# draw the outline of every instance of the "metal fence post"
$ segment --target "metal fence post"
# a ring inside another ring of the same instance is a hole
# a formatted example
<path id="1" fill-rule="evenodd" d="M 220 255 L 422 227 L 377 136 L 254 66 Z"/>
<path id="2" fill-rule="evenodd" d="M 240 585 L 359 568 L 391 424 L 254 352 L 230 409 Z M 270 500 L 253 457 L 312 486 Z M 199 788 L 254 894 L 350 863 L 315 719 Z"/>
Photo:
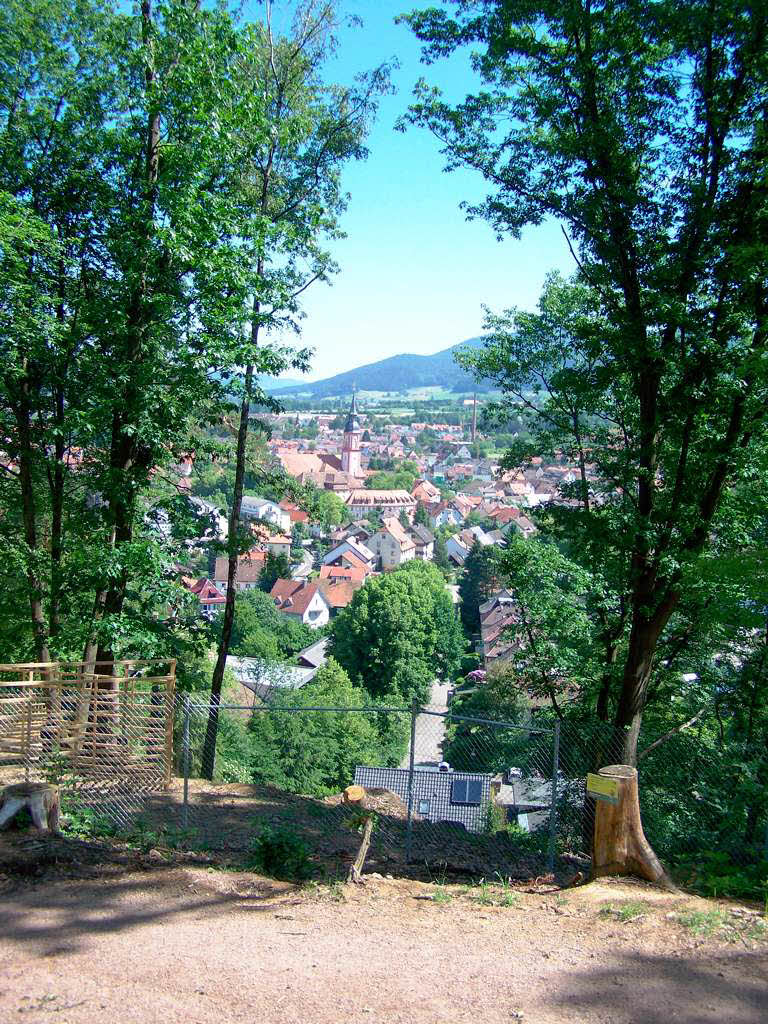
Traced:
<path id="1" fill-rule="evenodd" d="M 411 858 L 413 815 L 413 791 L 415 754 L 416 724 L 420 708 L 417 700 L 414 698 L 411 705 L 411 723 L 409 757 L 408 794 L 405 860 L 406 864 L 410 863 Z"/>
<path id="2" fill-rule="evenodd" d="M 554 870 L 556 842 L 559 759 L 560 733 L 561 722 L 557 720 L 554 727 L 553 746 L 553 758 L 551 788 L 551 800 L 547 865 L 550 872 Z"/>
<path id="3" fill-rule="evenodd" d="M 185 830 L 188 826 L 189 808 L 188 798 L 190 767 L 190 701 L 188 693 L 183 694 L 183 730 L 182 751 L 183 773 L 183 799 L 181 819 L 182 826 Z"/>

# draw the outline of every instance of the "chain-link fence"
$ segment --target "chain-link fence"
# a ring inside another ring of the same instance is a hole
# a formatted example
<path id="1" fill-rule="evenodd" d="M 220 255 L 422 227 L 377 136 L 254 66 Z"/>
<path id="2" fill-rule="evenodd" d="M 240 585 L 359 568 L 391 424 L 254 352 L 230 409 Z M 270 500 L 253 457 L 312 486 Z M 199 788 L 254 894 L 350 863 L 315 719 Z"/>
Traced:
<path id="1" fill-rule="evenodd" d="M 217 729 L 214 781 L 201 778 L 212 706 L 183 695 L 179 702 L 175 726 L 176 778 L 167 792 L 151 796 L 145 817 L 155 826 L 170 827 L 195 845 L 239 857 L 263 831 L 290 831 L 307 844 L 318 867 L 332 876 L 344 871 L 358 845 L 356 808 L 343 803 L 343 790 L 354 783 L 366 788 L 365 808 L 375 811 L 376 826 L 368 861 L 369 869 L 447 871 L 469 875 L 531 878 L 551 872 L 558 854 L 558 813 L 565 780 L 558 764 L 558 729 L 462 717 L 434 708 L 347 708 L 221 705 L 216 709 Z"/>
<path id="2" fill-rule="evenodd" d="M 355 783 L 366 788 L 366 806 L 376 812 L 376 826 L 368 868 L 385 872 L 424 870 L 482 876 L 523 877 L 588 870 L 596 806 L 586 791 L 586 774 L 621 759 L 620 743 L 609 725 L 583 720 L 506 722 L 470 717 L 439 707 L 304 707 L 276 705 L 219 705 L 212 773 L 203 769 L 212 709 L 208 701 L 182 694 L 173 700 L 172 675 L 155 676 L 150 665 L 133 666 L 108 686 L 62 678 L 55 690 L 39 679 L 0 680 L 0 763 L 5 781 L 43 778 L 60 782 L 66 794 L 121 827 L 139 825 L 242 861 L 257 837 L 270 830 L 297 835 L 310 851 L 318 870 L 330 875 L 342 873 L 357 849 L 359 816 L 341 799 L 344 788 Z M 768 858 L 768 796 L 758 781 L 735 784 L 732 758 L 681 733 L 656 744 L 645 736 L 639 765 L 641 810 L 648 841 L 683 881 L 699 882 L 708 872 L 717 871 L 716 886 L 733 865 L 753 876 L 759 892 Z"/>

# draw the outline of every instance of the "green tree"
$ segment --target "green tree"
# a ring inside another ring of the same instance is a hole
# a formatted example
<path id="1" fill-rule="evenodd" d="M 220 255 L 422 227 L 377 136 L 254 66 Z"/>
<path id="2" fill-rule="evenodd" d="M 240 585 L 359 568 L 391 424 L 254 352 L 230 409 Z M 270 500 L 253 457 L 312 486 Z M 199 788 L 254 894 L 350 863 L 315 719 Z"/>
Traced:
<path id="1" fill-rule="evenodd" d="M 291 569 L 289 557 L 284 554 L 276 554 L 273 552 L 267 552 L 263 568 L 259 578 L 259 589 L 268 594 L 271 590 L 275 583 L 279 579 L 291 579 Z"/>
<path id="2" fill-rule="evenodd" d="M 605 506 L 591 501 L 585 471 L 581 475 L 580 508 L 572 517 L 583 524 L 581 551 L 609 548 L 612 576 L 602 610 L 607 698 L 601 706 L 624 738 L 623 758 L 634 764 L 642 717 L 649 697 L 660 640 L 678 611 L 726 509 L 728 488 L 747 471 L 764 440 L 766 413 L 766 277 L 768 269 L 766 198 L 761 184 L 768 144 L 761 115 L 768 103 L 766 34 L 768 11 L 739 1 L 714 6 L 699 0 L 664 0 L 649 7 L 625 2 L 510 5 L 500 2 L 456 4 L 456 16 L 430 8 L 407 18 L 424 45 L 427 62 L 478 45 L 474 60 L 485 88 L 453 107 L 423 82 L 410 117 L 441 137 L 450 167 L 473 166 L 490 182 L 491 194 L 472 211 L 487 218 L 498 232 L 518 235 L 524 226 L 552 216 L 560 220 L 574 253 L 588 300 L 559 308 L 551 295 L 533 321 L 515 313 L 489 320 L 494 339 L 473 365 L 530 410 L 530 393 L 539 391 L 557 437 L 566 430 L 576 465 L 595 464 L 610 497 Z M 562 358 L 565 343 L 572 347 L 574 360 Z"/>
<path id="3" fill-rule="evenodd" d="M 442 575 L 432 564 L 412 560 L 393 572 L 370 579 L 355 595 L 349 606 L 335 619 L 332 627 L 330 647 L 334 657 L 346 669 L 353 681 L 362 686 L 375 698 L 386 697 L 393 700 L 427 699 L 431 682 L 436 678 L 451 678 L 458 668 L 465 645 L 465 640 Z"/>
<path id="4" fill-rule="evenodd" d="M 267 3 L 265 24 L 253 25 L 241 41 L 235 86 L 247 107 L 258 93 L 265 124 L 257 133 L 238 116 L 229 126 L 243 147 L 243 175 L 255 204 L 237 231 L 249 255 L 247 313 L 245 366 L 236 450 L 236 476 L 229 523 L 227 600 L 211 687 L 211 705 L 203 769 L 208 778 L 213 770 L 218 705 L 234 615 L 233 592 L 237 566 L 244 471 L 252 404 L 270 405 L 256 382 L 262 332 L 275 326 L 298 328 L 299 296 L 316 280 L 327 280 L 335 268 L 325 243 L 338 232 L 338 218 L 346 204 L 338 173 L 345 161 L 365 156 L 364 141 L 379 94 L 387 83 L 384 69 L 358 77 L 354 87 L 327 86 L 323 69 L 335 46 L 336 13 L 332 3 L 317 5 L 310 0 L 298 6 L 291 29 L 283 38 L 272 33 L 271 5 Z"/>
<path id="5" fill-rule="evenodd" d="M 267 711 L 254 713 L 249 728 L 253 739 L 250 767 L 254 781 L 278 786 L 291 792 L 320 795 L 339 791 L 353 782 L 356 764 L 382 764 L 382 749 L 374 715 L 354 710 L 365 707 L 371 699 L 363 689 L 354 685 L 340 665 L 330 658 L 310 683 L 298 690 L 278 693 L 271 700 L 269 707 L 299 709 L 295 711 Z M 349 712 L 312 712 L 299 710 L 308 707 L 349 707 Z"/>
<path id="6" fill-rule="evenodd" d="M 343 522 L 346 514 L 346 508 L 342 499 L 333 491 L 322 490 L 316 493 L 310 507 L 312 520 L 316 521 L 326 529 L 339 525 Z"/>
<path id="7" fill-rule="evenodd" d="M 240 593 L 236 597 L 231 642 L 232 652 L 238 656 L 261 658 L 269 661 L 288 660 L 300 650 L 317 640 L 317 633 L 310 628 L 283 615 L 277 608 L 270 596 L 259 589 Z M 214 622 L 214 634 L 218 640 L 222 626 L 221 614 Z"/>
<path id="8" fill-rule="evenodd" d="M 473 545 L 466 559 L 459 580 L 459 594 L 461 601 L 461 620 L 468 635 L 473 636 L 479 633 L 480 627 L 479 607 L 496 591 L 502 588 L 500 569 L 502 551 L 496 546 L 482 546 L 476 541 Z"/>

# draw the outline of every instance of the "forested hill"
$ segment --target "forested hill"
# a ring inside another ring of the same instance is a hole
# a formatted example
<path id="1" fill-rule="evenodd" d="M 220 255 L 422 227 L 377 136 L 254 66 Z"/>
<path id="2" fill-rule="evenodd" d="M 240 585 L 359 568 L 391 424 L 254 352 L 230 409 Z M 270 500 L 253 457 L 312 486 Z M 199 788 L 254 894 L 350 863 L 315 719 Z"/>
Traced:
<path id="1" fill-rule="evenodd" d="M 411 388 L 440 387 L 458 392 L 471 392 L 475 386 L 473 377 L 457 365 L 454 358 L 455 352 L 464 347 L 481 347 L 482 337 L 473 337 L 432 355 L 402 354 L 349 370 L 323 380 L 280 389 L 280 395 L 305 393 L 315 397 L 326 397 L 350 394 L 354 386 L 358 391 L 406 391 Z"/>

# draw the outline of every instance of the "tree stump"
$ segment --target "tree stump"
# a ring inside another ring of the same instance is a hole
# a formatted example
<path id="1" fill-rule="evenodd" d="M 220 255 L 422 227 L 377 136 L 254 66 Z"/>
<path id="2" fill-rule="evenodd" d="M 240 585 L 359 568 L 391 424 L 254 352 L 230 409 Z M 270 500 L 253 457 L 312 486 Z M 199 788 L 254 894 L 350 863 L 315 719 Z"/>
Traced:
<path id="1" fill-rule="evenodd" d="M 671 890 L 676 889 L 644 835 L 639 806 L 638 775 L 636 768 L 625 765 L 610 765 L 600 769 L 598 774 L 609 778 L 617 783 L 618 802 L 614 804 L 601 799 L 596 801 L 593 843 L 592 878 L 609 875 L 635 875 Z"/>
<path id="2" fill-rule="evenodd" d="M 366 793 L 364 787 L 357 785 L 350 785 L 342 793 L 342 803 L 360 809 L 348 823 L 349 828 L 360 828 L 362 837 L 360 846 L 356 857 L 349 869 L 346 881 L 358 884 L 363 884 L 362 872 L 369 849 L 376 816 L 374 812 L 365 810 L 364 803 Z"/>
<path id="3" fill-rule="evenodd" d="M 0 829 L 4 828 L 23 807 L 28 809 L 35 827 L 40 830 L 58 832 L 60 812 L 59 793 L 57 787 L 42 783 L 21 783 L 6 787 L 0 796 Z"/>

